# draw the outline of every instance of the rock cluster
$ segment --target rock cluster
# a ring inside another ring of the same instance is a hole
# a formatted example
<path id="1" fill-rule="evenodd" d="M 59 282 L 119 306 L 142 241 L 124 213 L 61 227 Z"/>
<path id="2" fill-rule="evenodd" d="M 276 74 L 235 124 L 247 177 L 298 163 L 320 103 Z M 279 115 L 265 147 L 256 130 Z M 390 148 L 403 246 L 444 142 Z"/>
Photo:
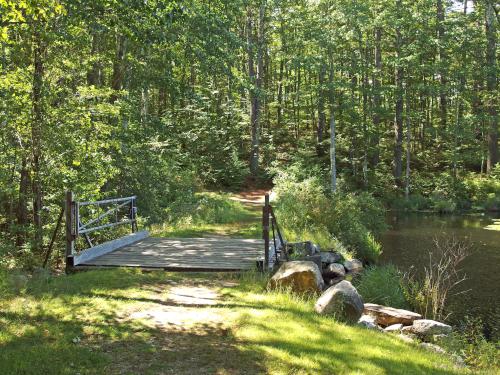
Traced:
<path id="1" fill-rule="evenodd" d="M 271 278 L 268 284 L 269 288 L 281 288 L 298 293 L 315 292 L 322 292 L 315 306 L 316 311 L 321 314 L 335 315 L 338 319 L 351 322 L 357 322 L 363 313 L 364 305 L 362 298 L 352 284 L 346 280 L 346 276 L 358 274 L 363 268 L 362 262 L 358 260 L 344 260 L 340 253 L 333 251 L 320 251 L 319 247 L 309 242 L 300 242 L 286 244 L 288 253 L 293 255 L 296 260 L 283 263 Z"/>
<path id="2" fill-rule="evenodd" d="M 316 293 L 322 292 L 315 305 L 316 313 L 332 315 L 338 319 L 349 322 L 356 322 L 363 327 L 389 333 L 395 333 L 405 341 L 412 342 L 417 338 L 425 342 L 432 341 L 432 338 L 449 334 L 453 327 L 437 321 L 425 319 L 419 314 L 411 311 L 370 303 L 365 304 L 356 289 L 345 277 L 355 275 L 363 270 L 363 263 L 356 259 L 344 261 L 342 255 L 334 251 L 320 252 L 319 247 L 309 242 L 303 243 L 287 244 L 289 252 L 299 259 L 283 263 L 270 280 L 268 286 L 270 288 L 282 288 L 299 293 L 311 292 Z M 424 346 L 436 351 L 435 344 Z"/>
<path id="3" fill-rule="evenodd" d="M 381 328 L 386 332 L 394 332 L 406 334 L 411 337 L 415 336 L 424 341 L 429 340 L 437 335 L 444 335 L 448 334 L 452 331 L 452 327 L 443 323 L 434 320 L 424 319 L 421 315 L 411 311 L 369 303 L 364 304 L 364 314 L 358 323 L 364 326 L 365 317 L 369 317 Z"/>

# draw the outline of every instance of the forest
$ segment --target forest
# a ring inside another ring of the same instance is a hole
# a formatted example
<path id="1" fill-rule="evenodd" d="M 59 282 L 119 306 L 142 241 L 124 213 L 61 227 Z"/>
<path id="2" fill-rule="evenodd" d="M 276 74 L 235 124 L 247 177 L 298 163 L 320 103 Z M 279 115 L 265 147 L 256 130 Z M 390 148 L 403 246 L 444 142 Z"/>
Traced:
<path id="1" fill-rule="evenodd" d="M 0 374 L 193 374 L 301 373 L 438 374 L 498 373 L 500 326 L 499 282 L 500 187 L 498 59 L 500 7 L 495 0 L 0 0 Z M 162 251 L 158 244 L 179 241 L 173 252 L 179 256 L 191 240 L 203 244 L 200 254 L 184 257 L 210 266 L 210 255 L 220 263 L 237 253 L 249 267 L 216 269 L 203 273 L 187 269 L 114 263 L 107 271 L 68 263 L 68 259 L 127 235 L 130 225 L 112 229 L 97 201 L 116 202 L 119 196 L 131 209 L 116 220 L 150 232 L 140 238 L 157 244 L 140 253 Z M 306 293 L 272 284 L 282 269 L 304 262 L 315 271 L 314 287 Z M 347 320 L 317 305 L 340 284 L 357 298 L 356 319 Z M 369 304 L 404 311 L 413 319 L 391 332 L 390 325 L 361 320 Z M 419 323 L 433 322 L 434 335 L 414 331 Z M 98 225 L 91 237 L 78 235 L 90 223 Z M 95 218 L 81 224 L 80 203 L 87 203 L 81 212 Z M 271 249 L 276 262 L 268 266 Z M 250 251 L 266 256 L 253 259 Z"/>
<path id="2" fill-rule="evenodd" d="M 452 210 L 459 209 L 499 209 L 497 54 L 499 9 L 493 0 L 469 1 L 425 0 L 351 1 L 262 0 L 258 1 L 63 0 L 1 0 L 0 5 L 0 145 L 0 246 L 4 253 L 32 252 L 40 255 L 54 226 L 66 190 L 72 190 L 83 199 L 137 194 L 140 213 L 150 223 L 166 221 L 173 215 L 168 209 L 173 203 L 189 199 L 194 192 L 206 189 L 237 189 L 247 185 L 269 185 L 275 175 L 292 167 L 304 176 L 318 175 L 329 189 L 351 192 L 368 191 L 391 208 Z"/>

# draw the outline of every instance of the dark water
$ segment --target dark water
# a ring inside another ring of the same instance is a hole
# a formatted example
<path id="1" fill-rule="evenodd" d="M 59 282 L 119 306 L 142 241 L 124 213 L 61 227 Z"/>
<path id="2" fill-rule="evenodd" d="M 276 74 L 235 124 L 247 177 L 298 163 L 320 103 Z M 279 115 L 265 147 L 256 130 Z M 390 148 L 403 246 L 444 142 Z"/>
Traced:
<path id="1" fill-rule="evenodd" d="M 417 272 L 422 271 L 429 261 L 429 252 L 434 246 L 433 240 L 437 237 L 450 236 L 465 240 L 472 244 L 472 254 L 463 262 L 461 267 L 467 275 L 467 280 L 458 286 L 455 292 L 471 290 L 463 294 L 451 296 L 447 308 L 452 313 L 449 319 L 450 323 L 457 323 L 466 316 L 480 317 L 485 325 L 485 332 L 490 339 L 500 340 L 500 215 L 476 215 L 444 216 L 433 214 L 406 214 L 390 212 L 388 216 L 388 223 L 392 228 L 381 237 L 383 248 L 382 263 L 392 263 L 405 272 L 413 266 Z"/>

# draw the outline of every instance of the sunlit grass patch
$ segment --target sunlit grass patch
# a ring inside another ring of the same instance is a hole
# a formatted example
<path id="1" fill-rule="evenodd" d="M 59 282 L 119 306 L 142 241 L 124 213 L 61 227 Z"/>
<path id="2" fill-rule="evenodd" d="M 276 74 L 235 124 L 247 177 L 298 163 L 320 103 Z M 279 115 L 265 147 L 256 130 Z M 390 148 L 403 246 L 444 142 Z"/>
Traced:
<path id="1" fill-rule="evenodd" d="M 266 292 L 266 276 L 256 272 L 249 272 L 238 275 L 152 272 L 118 269 L 84 272 L 72 275 L 48 278 L 43 282 L 32 278 L 21 293 L 0 296 L 0 374 L 148 374 L 171 373 L 180 374 L 205 373 L 236 374 L 307 374 L 405 374 L 422 373 L 449 374 L 462 372 L 452 366 L 450 359 L 418 348 L 403 342 L 395 337 L 336 322 L 333 318 L 317 315 L 313 309 L 315 296 L 300 296 L 287 292 Z M 186 298 L 188 289 L 206 291 L 190 302 Z M 178 321 L 174 328 L 162 322 L 165 318 L 167 322 Z M 214 301 L 205 301 L 215 296 L 209 289 L 218 295 Z"/>
<path id="2" fill-rule="evenodd" d="M 352 373 L 367 374 L 418 374 L 427 373 L 444 374 L 461 373 L 449 360 L 439 355 L 422 350 L 415 345 L 405 343 L 393 335 L 370 331 L 360 327 L 347 325 L 336 321 L 330 317 L 320 316 L 313 311 L 314 298 L 304 298 L 290 293 L 274 292 L 263 292 L 261 282 L 258 277 L 252 289 L 250 281 L 244 279 L 238 290 L 228 290 L 231 299 L 244 306 L 238 327 L 235 331 L 236 338 L 241 341 L 241 349 L 255 351 L 265 358 L 264 362 L 269 373 L 284 374 L 296 373 L 301 374 L 319 373 L 330 374 Z"/>

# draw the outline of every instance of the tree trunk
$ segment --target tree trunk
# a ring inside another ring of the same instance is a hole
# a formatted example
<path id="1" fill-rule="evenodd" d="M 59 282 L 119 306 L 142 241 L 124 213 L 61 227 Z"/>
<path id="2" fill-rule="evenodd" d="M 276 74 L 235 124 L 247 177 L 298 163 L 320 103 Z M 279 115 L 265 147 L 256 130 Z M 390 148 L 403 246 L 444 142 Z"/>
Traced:
<path id="1" fill-rule="evenodd" d="M 280 61 L 279 79 L 278 86 L 277 102 L 278 100 L 277 113 L 277 125 L 278 129 L 281 129 L 282 122 L 283 102 L 283 79 L 284 61 L 282 58 Z"/>
<path id="2" fill-rule="evenodd" d="M 45 51 L 45 46 L 38 25 L 35 25 L 35 30 L 33 36 L 33 62 L 34 66 L 33 70 L 32 93 L 32 125 L 31 125 L 32 177 L 33 207 L 33 221 L 35 229 L 34 242 L 34 250 L 38 252 L 42 250 L 43 229 L 41 216 L 42 202 L 42 191 L 41 170 L 40 170 L 42 155 L 42 133 L 44 119 L 43 102 L 44 57 Z"/>
<path id="3" fill-rule="evenodd" d="M 445 14 L 443 4 L 443 0 L 437 0 L 436 10 L 438 49 L 439 74 L 440 76 L 440 87 L 439 91 L 440 95 L 439 105 L 440 109 L 440 121 L 441 131 L 445 132 L 447 124 L 447 91 L 446 87 L 447 83 L 446 58 L 446 54 L 444 48 L 444 20 Z"/>
<path id="4" fill-rule="evenodd" d="M 410 98 L 407 90 L 406 95 L 406 165 L 405 188 L 405 197 L 407 201 L 409 199 L 410 187 L 410 168 L 411 146 L 411 135 L 410 102 Z"/>
<path id="5" fill-rule="evenodd" d="M 337 188 L 337 182 L 336 159 L 336 131 L 335 120 L 334 105 L 335 97 L 333 84 L 334 82 L 334 76 L 333 57 L 330 51 L 329 74 L 329 90 L 330 128 L 330 156 L 331 178 L 331 189 L 332 193 L 335 193 Z"/>
<path id="6" fill-rule="evenodd" d="M 380 28 L 375 29 L 375 52 L 374 50 L 375 58 L 375 71 L 373 79 L 373 86 L 374 92 L 373 101 L 374 105 L 373 118 L 373 122 L 374 128 L 372 145 L 373 149 L 371 161 L 373 166 L 376 166 L 378 163 L 380 158 L 379 153 L 379 148 L 380 128 L 381 118 L 380 114 L 382 109 L 381 106 L 381 95 L 380 91 L 381 87 L 380 80 L 382 65 L 381 40 L 381 35 L 382 33 Z"/>
<path id="7" fill-rule="evenodd" d="M 488 173 L 492 171 L 498 161 L 498 127 L 497 104 L 498 96 L 496 70 L 496 38 L 495 11 L 492 0 L 489 0 L 485 5 L 486 20 L 485 27 L 487 42 L 486 60 L 487 68 L 487 89 L 488 93 L 487 106 L 487 111 L 489 115 L 488 144 L 488 155 L 486 168 Z"/>
<path id="8" fill-rule="evenodd" d="M 322 145 L 325 126 L 326 122 L 325 107 L 325 103 L 324 80 L 326 72 L 326 68 L 325 64 L 322 64 L 319 71 L 318 80 L 318 87 L 319 85 L 318 94 L 318 111 L 317 132 L 316 130 L 317 136 L 316 152 L 319 157 L 324 156 L 324 150 Z"/>
<path id="9" fill-rule="evenodd" d="M 395 108 L 394 131 L 394 176 L 396 185 L 401 187 L 402 165 L 402 153 L 403 131 L 403 69 L 401 65 L 401 49 L 402 39 L 400 30 L 396 28 L 396 52 L 397 56 L 396 63 L 396 71 L 395 78 L 396 88 L 395 93 L 396 99 Z M 397 8 L 401 10 L 401 1 L 397 0 Z"/>
<path id="10" fill-rule="evenodd" d="M 111 97 L 111 102 L 115 102 L 118 97 L 117 92 L 123 89 L 123 85 L 125 73 L 125 65 L 126 43 L 126 37 L 120 34 L 117 34 L 116 39 L 116 48 L 115 57 L 113 63 L 113 69 L 111 86 L 115 93 Z"/>
<path id="11" fill-rule="evenodd" d="M 21 169 L 20 173 L 19 190 L 19 195 L 17 204 L 16 215 L 17 222 L 18 228 L 16 232 L 16 246 L 21 247 L 25 243 L 26 237 L 26 227 L 28 224 L 28 207 L 27 209 L 28 200 L 29 186 L 30 182 L 29 175 L 29 171 L 27 167 L 27 162 L 26 157 L 23 157 Z"/>
<path id="12" fill-rule="evenodd" d="M 99 35 L 96 31 L 92 30 L 90 31 L 92 40 L 91 41 L 91 55 L 92 61 L 91 66 L 87 74 L 87 84 L 97 86 L 101 84 L 102 82 L 101 72 L 101 68 L 99 62 L 95 59 L 99 53 Z"/>
<path id="13" fill-rule="evenodd" d="M 251 144 L 250 171 L 253 176 L 257 175 L 259 168 L 260 138 L 260 99 L 259 97 L 262 83 L 263 71 L 263 53 L 264 31 L 264 17 L 265 5 L 263 1 L 259 9 L 259 22 L 258 29 L 257 52 L 257 74 L 255 71 L 253 56 L 254 35 L 253 16 L 250 6 L 247 12 L 247 32 L 248 54 L 248 60 L 249 78 L 253 87 L 250 92 L 251 102 Z"/>

